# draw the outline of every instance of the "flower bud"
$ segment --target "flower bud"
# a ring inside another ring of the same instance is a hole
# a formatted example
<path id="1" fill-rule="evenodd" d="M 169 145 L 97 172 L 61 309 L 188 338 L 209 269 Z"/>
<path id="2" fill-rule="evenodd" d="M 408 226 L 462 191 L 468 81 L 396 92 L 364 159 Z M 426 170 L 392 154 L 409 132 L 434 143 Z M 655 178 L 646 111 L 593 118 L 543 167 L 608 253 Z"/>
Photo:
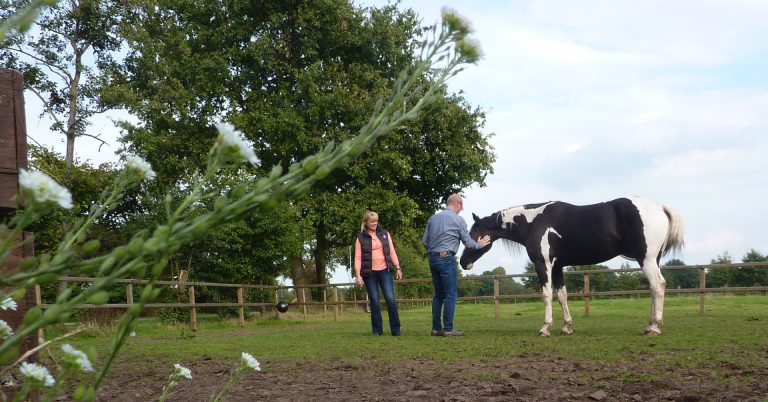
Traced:
<path id="1" fill-rule="evenodd" d="M 56 299 L 56 303 L 63 303 L 67 301 L 70 297 L 72 293 L 72 288 L 67 288 L 58 295 Z"/>
<path id="2" fill-rule="evenodd" d="M 228 199 L 224 196 L 220 196 L 215 200 L 214 205 L 214 210 L 218 211 L 224 208 L 228 203 Z"/>
<path id="3" fill-rule="evenodd" d="M 22 321 L 22 325 L 27 326 L 31 325 L 38 321 L 42 318 L 42 310 L 39 306 L 35 306 L 27 311 L 27 312 L 24 316 Z"/>
<path id="4" fill-rule="evenodd" d="M 231 195 L 234 199 L 239 199 L 243 197 L 247 192 L 248 190 L 248 186 L 244 183 L 240 183 L 232 190 Z"/>
<path id="5" fill-rule="evenodd" d="M 268 199 L 260 205 L 260 209 L 265 212 L 267 212 L 273 210 L 276 206 L 278 202 L 278 200 L 274 198 L 269 198 L 271 199 Z"/>
<path id="6" fill-rule="evenodd" d="M 20 262 L 19 266 L 22 271 L 29 271 L 33 270 L 37 267 L 38 263 L 38 262 L 37 258 L 33 257 L 26 257 Z"/>
<path id="7" fill-rule="evenodd" d="M 57 274 L 51 273 L 44 273 L 35 277 L 34 280 L 35 283 L 41 285 L 46 285 L 57 282 L 59 277 Z"/>
<path id="8" fill-rule="evenodd" d="M 144 244 L 144 239 L 140 237 L 136 237 L 131 240 L 127 246 L 127 250 L 129 255 L 131 256 L 135 256 L 140 255 Z"/>
<path id="9" fill-rule="evenodd" d="M 100 246 L 100 240 L 96 239 L 92 239 L 84 244 L 82 247 L 81 251 L 83 256 L 90 256 L 94 254 L 99 250 Z"/>
<path id="10" fill-rule="evenodd" d="M 74 400 L 77 401 L 84 401 L 87 391 L 85 386 L 81 384 L 76 389 L 73 393 L 72 395 Z"/>
<path id="11" fill-rule="evenodd" d="M 59 322 L 65 314 L 63 307 L 55 303 L 45 310 L 42 316 L 43 320 L 48 324 L 53 324 Z"/>
<path id="12" fill-rule="evenodd" d="M 103 291 L 98 291 L 92 295 L 88 298 L 88 303 L 96 305 L 102 305 L 108 302 L 110 297 L 109 292 L 105 291 L 101 290 Z"/>
<path id="13" fill-rule="evenodd" d="M 158 251 L 164 247 L 164 244 L 162 240 L 156 237 L 152 237 L 144 243 L 144 248 L 148 253 L 152 254 Z"/>
<path id="14" fill-rule="evenodd" d="M 116 258 L 114 254 L 109 256 L 102 262 L 102 263 L 99 268 L 99 274 L 103 276 L 109 272 L 115 264 L 116 262 Z"/>
<path id="15" fill-rule="evenodd" d="M 277 166 L 274 166 L 270 173 L 269 178 L 272 180 L 277 179 L 282 173 L 282 167 L 279 165 L 275 165 Z"/>
<path id="16" fill-rule="evenodd" d="M 14 362 L 19 356 L 20 352 L 17 346 L 12 346 L 0 353 L 0 365 L 5 366 L 10 364 Z"/>
<path id="17" fill-rule="evenodd" d="M 152 273 L 153 277 L 157 278 L 158 277 L 162 274 L 163 269 L 167 266 L 168 260 L 166 257 L 155 263 L 152 268 Z"/>
<path id="18" fill-rule="evenodd" d="M 112 255 L 117 259 L 123 260 L 128 254 L 127 246 L 121 245 L 117 247 L 112 251 Z"/>
<path id="19" fill-rule="evenodd" d="M 315 171 L 314 176 L 317 180 L 321 180 L 325 178 L 332 170 L 328 165 L 324 165 L 322 166 L 321 166 Z"/>
<path id="20" fill-rule="evenodd" d="M 313 173 L 317 168 L 318 164 L 317 157 L 313 155 L 308 157 L 303 161 L 303 171 L 305 175 L 309 175 Z"/>
<path id="21" fill-rule="evenodd" d="M 13 292 L 10 297 L 14 300 L 19 300 L 23 299 L 26 295 L 28 289 L 24 287 L 20 287 Z"/>

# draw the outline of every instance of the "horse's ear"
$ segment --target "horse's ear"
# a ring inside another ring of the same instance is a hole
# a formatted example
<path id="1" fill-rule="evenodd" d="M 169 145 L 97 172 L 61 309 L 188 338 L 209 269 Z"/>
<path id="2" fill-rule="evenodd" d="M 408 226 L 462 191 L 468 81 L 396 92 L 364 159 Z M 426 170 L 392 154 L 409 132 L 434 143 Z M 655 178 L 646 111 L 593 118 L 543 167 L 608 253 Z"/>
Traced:
<path id="1" fill-rule="evenodd" d="M 477 222 L 481 219 L 474 213 L 472 213 L 473 220 L 476 222 Z"/>

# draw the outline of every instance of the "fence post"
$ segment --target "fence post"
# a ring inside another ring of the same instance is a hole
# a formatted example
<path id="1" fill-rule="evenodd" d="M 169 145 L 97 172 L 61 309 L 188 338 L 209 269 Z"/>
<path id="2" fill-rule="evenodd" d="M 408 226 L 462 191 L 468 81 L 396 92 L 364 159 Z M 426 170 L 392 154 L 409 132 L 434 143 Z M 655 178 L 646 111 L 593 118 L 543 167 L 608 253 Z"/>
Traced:
<path id="1" fill-rule="evenodd" d="M 42 303 L 42 298 L 41 289 L 39 284 L 35 284 L 34 287 L 34 292 L 35 304 L 39 307 Z M 44 329 L 40 327 L 37 331 L 37 340 L 38 344 L 40 344 L 44 342 Z"/>
<path id="2" fill-rule="evenodd" d="M 327 313 L 327 294 L 325 285 L 324 285 L 319 289 L 322 289 L 323 312 L 323 318 L 325 318 Z"/>
<path id="3" fill-rule="evenodd" d="M 500 315 L 500 298 L 499 300 L 500 292 L 499 279 L 495 274 L 493 278 L 494 282 L 493 287 L 494 293 L 495 315 L 495 319 L 499 319 Z"/>
<path id="4" fill-rule="evenodd" d="M 304 319 L 308 318 L 307 317 L 307 306 L 306 301 L 307 303 L 306 295 L 306 291 L 305 293 L 306 288 L 302 287 L 301 290 L 302 296 L 301 300 L 303 301 L 303 311 Z"/>
<path id="5" fill-rule="evenodd" d="M 195 309 L 195 286 L 189 286 L 189 293 L 190 313 L 190 325 L 192 330 L 195 331 L 197 330 L 196 307 Z"/>
<path id="6" fill-rule="evenodd" d="M 126 303 L 130 305 L 134 303 L 133 294 L 133 284 L 129 282 L 126 286 Z"/>
<path id="7" fill-rule="evenodd" d="M 705 302 L 706 276 L 705 269 L 699 265 L 699 286 L 700 290 L 699 305 L 699 310 L 700 314 L 704 314 L 705 308 Z"/>
<path id="8" fill-rule="evenodd" d="M 244 306 L 243 307 L 244 301 L 244 287 L 240 286 L 242 287 L 237 288 L 237 301 L 239 305 L 238 310 L 239 310 L 239 314 L 238 321 L 239 326 L 243 327 L 245 323 Z"/>
<path id="9" fill-rule="evenodd" d="M 280 300 L 279 297 L 279 291 L 276 287 L 275 294 L 275 299 L 274 306 L 277 306 L 277 302 L 278 304 Z M 278 308 L 274 308 L 276 318 L 279 318 L 279 311 L 276 309 Z"/>
<path id="10" fill-rule="evenodd" d="M 334 312 L 334 321 L 337 322 L 338 320 L 339 312 L 338 295 L 338 291 L 337 286 L 333 285 L 333 292 Z"/>
<path id="11" fill-rule="evenodd" d="M 584 273 L 583 298 L 584 302 L 584 306 L 585 316 L 588 316 L 590 311 L 590 305 L 589 307 L 590 298 L 589 294 L 590 292 L 589 275 L 588 273 Z"/>

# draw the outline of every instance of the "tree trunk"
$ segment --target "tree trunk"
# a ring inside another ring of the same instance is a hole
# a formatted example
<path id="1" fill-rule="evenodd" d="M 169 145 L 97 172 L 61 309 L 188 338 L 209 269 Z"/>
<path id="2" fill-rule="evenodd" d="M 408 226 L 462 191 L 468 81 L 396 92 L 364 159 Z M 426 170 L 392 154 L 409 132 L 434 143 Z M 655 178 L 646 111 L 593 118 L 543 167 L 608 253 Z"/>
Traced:
<path id="1" fill-rule="evenodd" d="M 302 286 L 308 284 L 306 272 L 305 271 L 303 259 L 299 256 L 289 256 L 289 260 L 290 272 L 291 278 L 295 286 Z M 296 295 L 299 303 L 302 303 L 310 300 L 305 300 L 305 296 L 311 300 L 311 292 L 303 292 L 299 290 Z"/>
<path id="2" fill-rule="evenodd" d="M 315 271 L 315 276 L 317 284 L 326 284 L 326 267 L 327 261 L 326 257 L 328 248 L 327 232 L 323 223 L 319 222 L 316 232 L 316 246 L 313 252 Z M 322 293 L 325 289 L 321 288 L 317 288 L 317 296 L 320 300 L 322 297 Z"/>
<path id="3" fill-rule="evenodd" d="M 317 227 L 316 236 L 316 247 L 313 254 L 315 260 L 316 278 L 317 284 L 326 284 L 326 265 L 327 261 L 326 256 L 328 252 L 328 246 L 327 233 L 324 225 L 321 221 Z"/>
<path id="4" fill-rule="evenodd" d="M 83 50 L 78 49 L 73 43 L 73 49 L 75 53 L 75 72 L 69 87 L 69 113 L 65 136 L 66 134 L 65 174 L 64 181 L 68 181 L 71 175 L 72 168 L 74 161 L 74 150 L 75 140 L 77 136 L 76 127 L 77 123 L 79 82 L 81 78 L 83 68 L 82 61 L 82 54 Z"/>

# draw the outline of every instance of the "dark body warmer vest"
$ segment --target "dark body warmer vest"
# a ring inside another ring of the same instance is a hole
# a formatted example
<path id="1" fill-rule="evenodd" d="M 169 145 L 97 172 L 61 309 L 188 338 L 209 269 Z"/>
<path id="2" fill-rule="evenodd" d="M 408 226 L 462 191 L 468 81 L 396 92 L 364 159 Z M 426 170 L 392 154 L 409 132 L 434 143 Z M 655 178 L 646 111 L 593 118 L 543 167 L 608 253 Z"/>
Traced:
<path id="1" fill-rule="evenodd" d="M 361 276 L 365 277 L 370 275 L 372 271 L 372 239 L 367 229 L 358 234 L 358 238 L 361 246 Z M 391 270 L 395 267 L 390 257 L 389 238 L 389 233 L 378 225 L 376 233 L 377 236 L 382 245 L 386 263 L 388 269 Z"/>

